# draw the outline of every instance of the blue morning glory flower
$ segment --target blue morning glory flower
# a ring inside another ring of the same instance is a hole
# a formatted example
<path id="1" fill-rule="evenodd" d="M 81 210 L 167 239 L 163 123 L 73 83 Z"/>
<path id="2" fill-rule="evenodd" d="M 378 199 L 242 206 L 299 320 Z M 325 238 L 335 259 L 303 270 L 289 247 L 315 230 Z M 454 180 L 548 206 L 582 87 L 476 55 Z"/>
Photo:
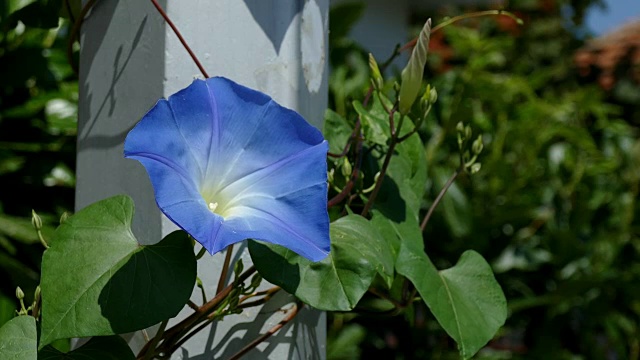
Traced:
<path id="1" fill-rule="evenodd" d="M 166 216 L 196 239 L 212 254 L 234 243 L 250 238 L 284 246 L 313 261 L 321 260 L 328 254 L 330 246 L 327 206 L 327 186 L 326 157 L 328 146 L 321 133 L 295 112 L 279 105 L 265 94 L 245 87 L 225 78 L 218 77 L 205 80 L 196 80 L 189 86 L 166 99 L 161 99 L 128 134 L 124 147 L 125 157 L 140 161 L 149 174 L 158 206 Z"/>

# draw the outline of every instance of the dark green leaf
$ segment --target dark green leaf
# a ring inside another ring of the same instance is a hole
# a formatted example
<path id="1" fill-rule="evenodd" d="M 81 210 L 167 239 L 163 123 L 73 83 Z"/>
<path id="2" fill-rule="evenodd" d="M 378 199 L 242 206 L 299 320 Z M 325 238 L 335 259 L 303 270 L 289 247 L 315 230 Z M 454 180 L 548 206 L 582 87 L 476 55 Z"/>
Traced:
<path id="1" fill-rule="evenodd" d="M 255 265 L 262 276 L 267 280 L 283 288 L 311 306 L 323 310 L 343 311 L 353 309 L 371 284 L 378 273 L 387 284 L 391 284 L 393 273 L 392 248 L 376 231 L 369 221 L 358 215 L 349 215 L 331 223 L 331 251 L 328 257 L 321 261 L 313 263 L 285 248 L 253 241 L 249 242 L 249 249 Z"/>
<path id="2" fill-rule="evenodd" d="M 91 205 L 71 217 L 57 229 L 50 248 L 44 253 L 42 264 L 42 322 L 41 347 L 56 339 L 71 337 L 82 337 L 123 333 L 142 329 L 176 315 L 186 302 L 191 294 L 195 282 L 196 263 L 191 242 L 183 231 L 177 231 L 167 236 L 158 244 L 147 246 L 139 245 L 132 233 L 130 227 L 133 214 L 133 201 L 127 196 L 116 196 Z"/>
<path id="3" fill-rule="evenodd" d="M 0 359 L 13 360 L 32 360 L 36 358 L 37 350 L 37 332 L 35 319 L 31 316 L 24 315 L 16 317 L 9 321 L 0 328 Z"/>
<path id="4" fill-rule="evenodd" d="M 59 20 L 59 13 L 62 4 L 62 0 L 39 0 L 27 5 L 13 13 L 9 19 L 10 23 L 9 26 L 14 28 L 16 22 L 21 21 L 26 27 L 34 27 L 47 29 L 57 27 Z"/>
<path id="5" fill-rule="evenodd" d="M 63 353 L 49 345 L 38 352 L 37 360 L 83 360 L 87 359 L 96 360 L 134 360 L 135 356 L 126 341 L 119 336 L 115 335 L 106 337 L 93 337 L 85 344 L 79 348 L 67 353 Z"/>

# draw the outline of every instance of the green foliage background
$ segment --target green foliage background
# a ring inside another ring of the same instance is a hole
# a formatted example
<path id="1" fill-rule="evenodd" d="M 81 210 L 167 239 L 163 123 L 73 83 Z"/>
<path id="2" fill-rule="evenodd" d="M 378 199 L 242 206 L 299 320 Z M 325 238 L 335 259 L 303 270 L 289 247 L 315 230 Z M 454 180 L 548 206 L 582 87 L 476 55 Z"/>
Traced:
<path id="1" fill-rule="evenodd" d="M 640 279 L 637 199 L 640 176 L 640 147 L 637 125 L 638 104 L 625 102 L 577 76 L 572 63 L 573 52 L 582 45 L 579 24 L 584 11 L 596 2 L 588 0 L 557 1 L 555 6 L 543 7 L 547 2 L 524 0 L 511 2 L 509 8 L 523 17 L 526 26 L 516 28 L 500 26 L 494 19 L 467 22 L 444 29 L 444 40 L 455 52 L 449 60 L 432 53 L 426 79 L 438 89 L 439 101 L 421 130 L 428 170 L 427 195 L 422 202 L 423 214 L 458 164 L 455 125 L 462 120 L 484 135 L 485 149 L 481 158 L 482 170 L 472 177 L 461 176 L 446 196 L 424 233 L 428 253 L 438 268 L 450 268 L 467 248 L 480 252 L 492 265 L 509 301 L 510 315 L 498 337 L 476 357 L 480 358 L 637 359 L 640 355 L 640 296 L 636 285 Z M 0 3 L 0 240 L 0 325 L 12 318 L 17 305 L 14 294 L 18 284 L 25 290 L 27 304 L 37 283 L 42 251 L 29 220 L 32 207 L 42 215 L 48 235 L 62 213 L 73 208 L 77 89 L 77 78 L 68 63 L 66 51 L 70 28 L 66 3 L 60 0 L 7 0 Z M 415 305 L 409 316 L 383 317 L 363 310 L 330 315 L 328 358 L 335 359 L 379 357 L 401 359 L 457 358 L 455 343 L 441 330 L 424 305 Z M 363 98 L 369 79 L 366 52 L 347 37 L 350 24 L 357 19 L 358 5 L 336 7 L 331 15 L 331 108 L 348 119 L 356 118 L 350 100 Z M 561 16 L 561 6 L 574 12 L 573 22 Z M 416 30 L 431 14 L 415 15 Z M 448 16 L 460 13 L 457 9 L 447 9 Z"/>
<path id="2" fill-rule="evenodd" d="M 77 77 L 69 65 L 66 54 L 69 30 L 68 12 L 62 0 L 8 0 L 0 2 L 0 278 L 0 323 L 4 323 L 13 317 L 17 308 L 15 293 L 16 286 L 21 286 L 26 295 L 25 302 L 30 303 L 33 299 L 33 292 L 39 281 L 40 265 L 43 250 L 30 221 L 31 209 L 35 209 L 43 217 L 45 237 L 50 236 L 62 213 L 73 209 L 74 192 L 75 144 L 77 108 Z"/>
<path id="3" fill-rule="evenodd" d="M 639 355 L 640 295 L 636 285 L 640 279 L 637 194 L 640 177 L 640 144 L 637 126 L 637 104 L 622 101 L 619 91 L 606 94 L 592 82 L 579 78 L 573 64 L 573 53 L 584 44 L 580 23 L 586 9 L 598 4 L 594 1 L 511 1 L 508 9 L 525 19 L 525 25 L 517 28 L 509 19 L 488 19 L 468 21 L 445 28 L 442 40 L 454 53 L 447 58 L 430 53 L 431 70 L 424 77 L 439 90 L 437 106 L 421 129 L 429 175 L 427 196 L 423 201 L 423 214 L 458 165 L 455 125 L 462 120 L 484 135 L 485 149 L 480 159 L 482 170 L 471 177 L 460 177 L 449 191 L 424 233 L 426 249 L 438 268 L 451 267 L 463 251 L 470 248 L 480 252 L 490 262 L 508 298 L 510 316 L 497 338 L 478 354 L 476 358 L 577 359 L 637 359 Z M 427 308 L 420 303 L 407 318 L 374 316 L 364 311 L 330 316 L 329 359 L 381 357 L 400 359 L 458 358 L 454 343 L 441 331 Z M 367 53 L 347 37 L 349 26 L 339 21 L 351 22 L 360 8 L 357 4 L 333 9 L 331 62 L 334 67 L 330 80 L 332 107 L 349 119 L 356 116 L 349 104 L 351 98 L 361 98 L 368 85 Z M 430 14 L 415 16 L 417 32 Z M 640 92 L 637 85 L 626 90 L 627 98 Z M 447 9 L 446 15 L 459 15 L 461 10 Z M 571 20 L 561 13 L 573 12 Z"/>

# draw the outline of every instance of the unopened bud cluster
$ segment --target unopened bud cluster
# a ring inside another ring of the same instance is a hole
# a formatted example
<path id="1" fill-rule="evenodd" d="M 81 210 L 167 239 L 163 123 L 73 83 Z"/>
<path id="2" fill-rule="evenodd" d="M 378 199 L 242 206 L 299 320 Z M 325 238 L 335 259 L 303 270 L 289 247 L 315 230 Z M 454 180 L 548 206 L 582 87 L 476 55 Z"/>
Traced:
<path id="1" fill-rule="evenodd" d="M 469 125 L 465 125 L 460 121 L 456 126 L 458 144 L 461 155 L 461 162 L 465 170 L 472 174 L 479 172 L 481 168 L 481 163 L 475 161 L 484 148 L 483 139 L 481 133 L 471 144 L 471 155 L 465 145 L 472 139 L 473 131 Z"/>

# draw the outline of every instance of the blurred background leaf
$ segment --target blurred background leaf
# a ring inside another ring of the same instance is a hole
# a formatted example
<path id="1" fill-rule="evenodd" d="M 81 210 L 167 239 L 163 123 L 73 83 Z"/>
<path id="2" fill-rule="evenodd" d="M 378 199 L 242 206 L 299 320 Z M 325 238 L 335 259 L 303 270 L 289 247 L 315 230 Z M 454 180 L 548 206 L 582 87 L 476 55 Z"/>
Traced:
<path id="1" fill-rule="evenodd" d="M 35 209 L 43 219 L 44 224 L 43 235 L 49 239 L 62 213 L 73 209 L 75 177 L 75 144 L 78 90 L 77 77 L 68 63 L 66 51 L 70 28 L 69 13 L 66 2 L 62 0 L 8 0 L 0 2 L 0 113 L 0 277 L 0 325 L 12 318 L 18 305 L 15 295 L 15 286 L 20 286 L 26 294 L 25 301 L 28 305 L 33 299 L 33 293 L 39 281 L 40 265 L 43 248 L 31 223 L 31 209 Z"/>

